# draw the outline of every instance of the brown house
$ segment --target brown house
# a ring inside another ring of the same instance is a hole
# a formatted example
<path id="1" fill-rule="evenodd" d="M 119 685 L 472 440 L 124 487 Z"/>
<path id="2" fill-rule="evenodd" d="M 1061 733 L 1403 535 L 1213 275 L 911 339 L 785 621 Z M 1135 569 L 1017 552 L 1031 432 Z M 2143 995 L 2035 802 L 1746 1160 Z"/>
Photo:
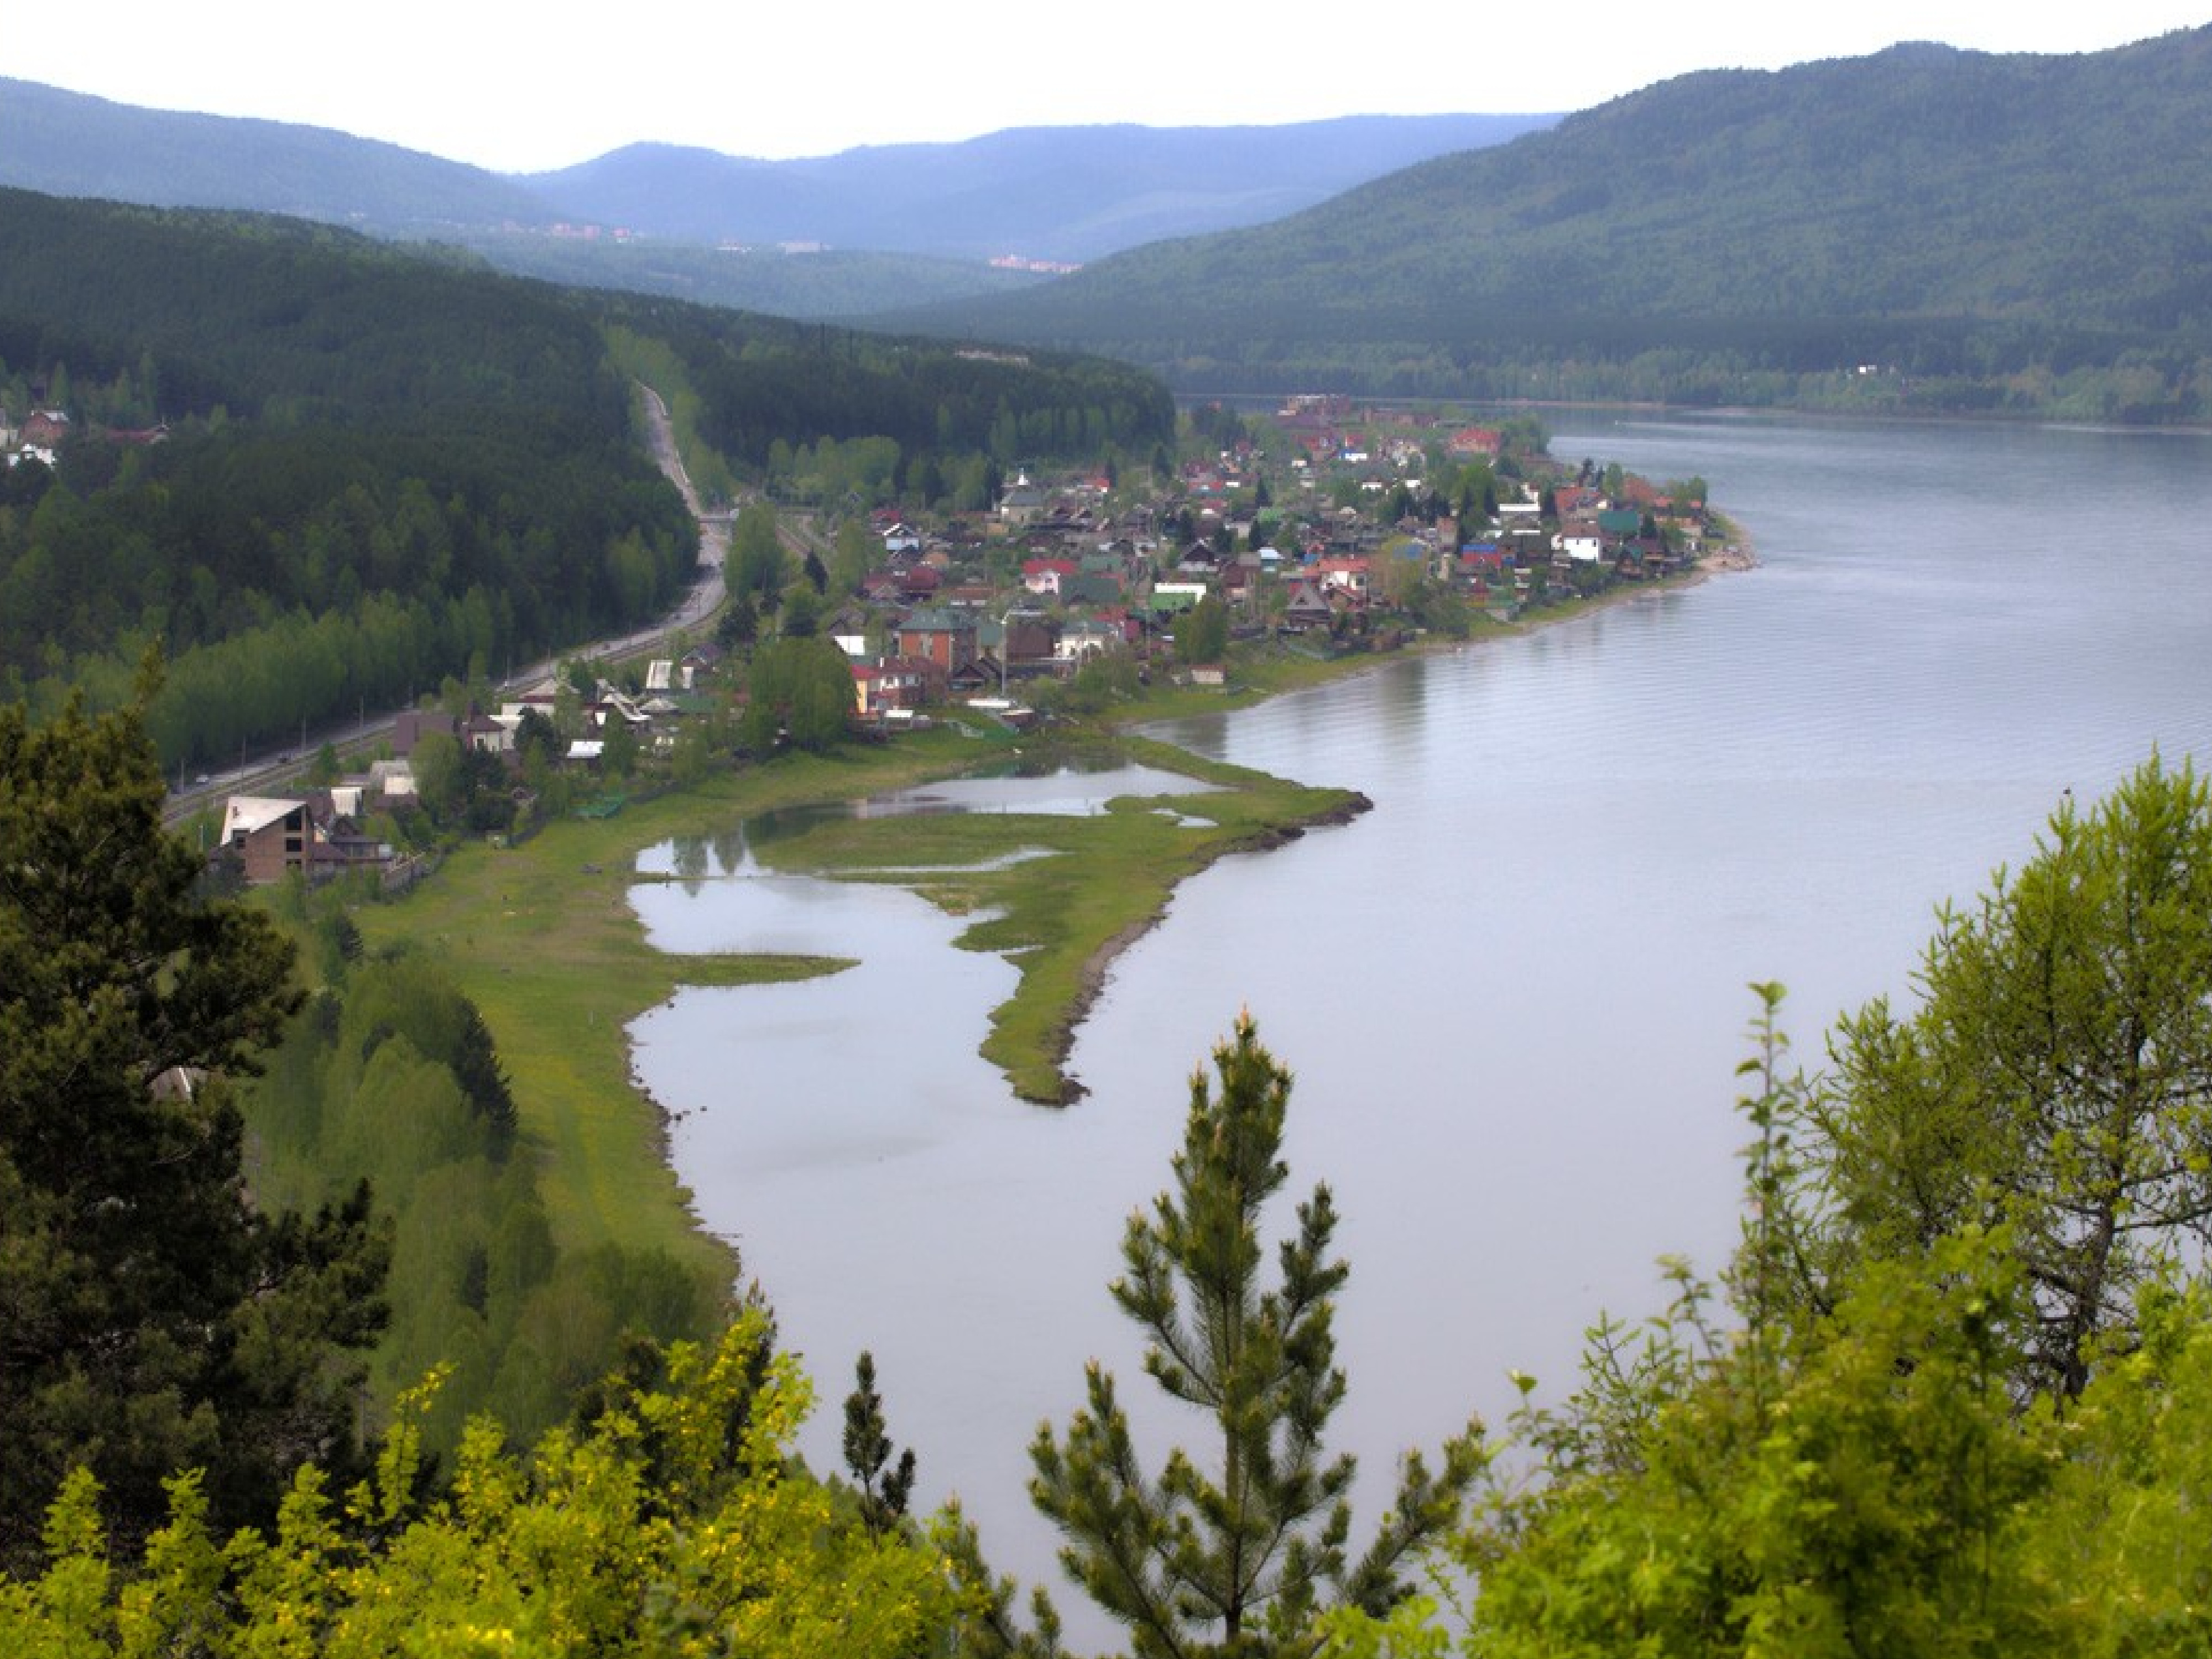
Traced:
<path id="1" fill-rule="evenodd" d="M 350 812 L 342 811 L 330 793 L 307 798 L 236 796 L 227 801 L 221 843 L 222 853 L 238 859 L 248 884 L 257 885 L 276 883 L 295 871 L 311 881 L 325 879 L 354 867 L 388 866 L 393 854 L 391 847 L 359 833 Z"/>
<path id="2" fill-rule="evenodd" d="M 71 433 L 70 419 L 65 412 L 41 409 L 27 415 L 21 428 L 21 440 L 26 446 L 41 448 L 58 448 L 66 442 Z"/>
<path id="3" fill-rule="evenodd" d="M 290 872 L 306 872 L 316 834 L 307 801 L 301 799 L 232 796 L 226 805 L 222 841 L 222 848 L 240 858 L 247 883 L 259 886 L 281 880 Z"/>

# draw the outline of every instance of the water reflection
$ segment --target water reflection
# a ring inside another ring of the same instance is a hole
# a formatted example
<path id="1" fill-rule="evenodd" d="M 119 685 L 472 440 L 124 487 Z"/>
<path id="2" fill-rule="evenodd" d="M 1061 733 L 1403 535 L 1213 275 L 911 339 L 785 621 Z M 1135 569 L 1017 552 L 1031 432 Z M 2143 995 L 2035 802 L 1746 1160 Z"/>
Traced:
<path id="1" fill-rule="evenodd" d="M 695 898 L 704 881 L 757 874 L 761 850 L 801 836 L 826 823 L 951 813 L 989 813 L 1046 816 L 1090 816 L 1103 812 L 1112 800 L 1127 798 L 1178 797 L 1210 792 L 1213 786 L 1181 773 L 1142 765 L 1120 764 L 1092 769 L 1068 763 L 1048 771 L 981 775 L 933 782 L 852 801 L 797 805 L 757 814 L 713 835 L 681 836 L 641 853 L 635 866 L 640 875 L 673 878 Z"/>

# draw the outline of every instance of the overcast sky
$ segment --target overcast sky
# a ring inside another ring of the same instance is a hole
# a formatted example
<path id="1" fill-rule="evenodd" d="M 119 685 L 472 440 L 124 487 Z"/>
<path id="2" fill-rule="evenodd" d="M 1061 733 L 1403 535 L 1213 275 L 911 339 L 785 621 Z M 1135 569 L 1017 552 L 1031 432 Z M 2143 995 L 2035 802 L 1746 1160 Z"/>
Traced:
<path id="1" fill-rule="evenodd" d="M 1910 39 L 1992 52 L 2072 52 L 2097 50 L 2212 21 L 2212 0 L 2109 0 L 2101 4 L 1997 5 L 1993 0 L 1867 0 L 1836 6 L 1608 0 L 1555 11 L 1439 0 L 1296 9 L 1128 0 L 1085 8 L 997 0 L 850 4 L 677 0 L 585 6 L 539 0 L 398 0 L 345 7 L 250 0 L 201 7 L 138 0 L 32 9 L 28 0 L 0 0 L 0 74 L 146 106 L 315 124 L 503 171 L 550 170 L 649 139 L 767 159 L 826 155 L 864 144 L 957 140 L 1008 127 L 1131 122 L 1151 125 L 1269 125 L 1352 114 L 1570 111 L 1699 68 L 1771 69 L 1816 58 L 1857 56 Z"/>

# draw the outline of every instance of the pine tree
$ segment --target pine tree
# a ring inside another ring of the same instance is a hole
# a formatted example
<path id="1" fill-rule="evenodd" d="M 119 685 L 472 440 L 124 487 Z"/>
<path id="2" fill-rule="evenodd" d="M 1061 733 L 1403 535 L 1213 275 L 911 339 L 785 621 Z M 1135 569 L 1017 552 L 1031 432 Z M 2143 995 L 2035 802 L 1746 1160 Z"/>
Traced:
<path id="1" fill-rule="evenodd" d="M 1291 1079 L 1261 1044 L 1249 1013 L 1214 1054 L 1218 1094 L 1202 1071 L 1194 1077 L 1184 1145 L 1173 1161 L 1175 1188 L 1130 1218 L 1122 1247 L 1127 1272 L 1110 1286 L 1117 1304 L 1150 1335 L 1144 1369 L 1169 1395 L 1205 1415 L 1215 1443 L 1207 1468 L 1178 1448 L 1154 1481 L 1141 1472 L 1112 1376 L 1095 1363 L 1087 1370 L 1088 1401 L 1060 1438 L 1043 1425 L 1032 1444 L 1034 1503 L 1064 1533 L 1061 1562 L 1101 1607 L 1128 1626 L 1137 1659 L 1203 1651 L 1255 1655 L 1310 1651 L 1317 1641 L 1313 1620 L 1324 1607 L 1344 1604 L 1382 1614 L 1410 1591 L 1399 1572 L 1408 1554 L 1453 1523 L 1482 1461 L 1475 1428 L 1446 1443 L 1441 1473 L 1431 1475 L 1418 1452 L 1405 1458 L 1395 1503 L 1357 1563 L 1347 1557 L 1354 1458 L 1323 1452 L 1324 1431 L 1347 1385 L 1335 1363 L 1331 1316 L 1349 1267 L 1329 1255 L 1336 1215 L 1326 1185 L 1297 1209 L 1297 1230 L 1278 1247 L 1279 1284 L 1262 1289 L 1261 1213 L 1289 1175 L 1279 1156 Z"/>
<path id="2" fill-rule="evenodd" d="M 872 1352 L 863 1350 L 856 1361 L 854 1389 L 845 1401 L 842 1452 L 846 1466 L 857 1485 L 863 1522 L 872 1535 L 890 1531 L 907 1512 L 916 1468 L 915 1453 L 906 1448 L 893 1463 L 893 1449 L 876 1383 Z"/>
<path id="3" fill-rule="evenodd" d="M 108 1514 L 126 1541 L 160 1521 L 167 1508 L 161 1480 L 183 1467 L 201 1467 L 222 1520 L 259 1518 L 301 1462 L 320 1459 L 342 1472 L 356 1430 L 358 1374 L 342 1356 L 373 1340 L 383 1320 L 379 1296 L 388 1245 L 363 1193 L 317 1216 L 269 1218 L 254 1209 L 242 1178 L 240 1121 L 222 1079 L 248 1069 L 298 1005 L 291 947 L 258 909 L 195 899 L 199 860 L 161 826 L 162 778 L 142 723 L 145 688 L 133 709 L 94 718 L 77 708 L 35 729 L 21 707 L 0 708 L 0 1562 L 35 1554 L 41 1514 L 73 1466 L 88 1466 L 106 1490 Z"/>

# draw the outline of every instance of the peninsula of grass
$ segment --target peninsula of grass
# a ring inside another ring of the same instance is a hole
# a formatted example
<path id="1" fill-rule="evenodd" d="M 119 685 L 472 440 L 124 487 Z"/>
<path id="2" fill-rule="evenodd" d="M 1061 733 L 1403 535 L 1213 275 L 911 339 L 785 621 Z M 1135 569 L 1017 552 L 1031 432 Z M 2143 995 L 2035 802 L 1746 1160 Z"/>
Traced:
<path id="1" fill-rule="evenodd" d="M 744 819 L 783 808 L 851 799 L 961 774 L 1076 758 L 1070 746 L 937 728 L 887 745 L 787 757 L 629 807 L 612 817 L 559 822 L 520 847 L 465 846 L 408 898 L 356 912 L 367 943 L 436 951 L 479 1008 L 499 1048 L 556 1237 L 565 1249 L 606 1243 L 653 1249 L 725 1273 L 732 1267 L 726 1247 L 701 1232 L 667 1159 L 664 1120 L 631 1074 L 627 1030 L 633 1021 L 686 986 L 761 983 L 840 971 L 842 960 L 737 954 L 673 955 L 652 946 L 629 896 L 640 852 L 671 839 L 723 836 Z M 1316 823 L 1341 819 L 1366 804 L 1351 792 L 1307 787 L 1201 759 L 1165 744 L 1127 736 L 1086 739 L 1079 749 L 1094 761 L 1136 760 L 1204 780 L 1207 793 L 1124 800 L 1093 817 L 990 814 L 830 819 L 756 851 L 779 868 L 907 884 L 946 909 L 978 917 L 960 941 L 969 949 L 1003 951 L 1021 971 L 1017 994 L 996 1012 L 982 1049 L 1024 1098 L 1060 1104 L 1081 1093 L 1063 1068 L 1074 1031 L 1116 952 L 1159 918 L 1176 884 L 1226 854 L 1273 845 Z M 1043 855 L 994 866 L 992 860 L 1019 850 Z"/>
<path id="2" fill-rule="evenodd" d="M 1138 762 L 1201 780 L 1206 791 L 1116 798 L 1104 812 L 1089 816 L 1001 812 L 826 820 L 758 853 L 775 867 L 839 878 L 890 881 L 916 891 L 951 914 L 977 916 L 957 942 L 963 948 L 1002 953 L 1020 973 L 1014 995 L 995 1011 L 980 1052 L 1004 1073 L 1018 1097 L 1058 1105 L 1079 1098 L 1082 1086 L 1065 1069 L 1075 1029 L 1098 993 L 1113 957 L 1159 920 L 1176 884 L 1229 854 L 1271 848 L 1317 823 L 1342 822 L 1368 805 L 1354 792 L 1303 786 L 1193 756 L 1169 744 L 1132 736 L 1075 748 L 1030 746 L 1030 763 L 1047 767 L 1069 761 Z"/>

